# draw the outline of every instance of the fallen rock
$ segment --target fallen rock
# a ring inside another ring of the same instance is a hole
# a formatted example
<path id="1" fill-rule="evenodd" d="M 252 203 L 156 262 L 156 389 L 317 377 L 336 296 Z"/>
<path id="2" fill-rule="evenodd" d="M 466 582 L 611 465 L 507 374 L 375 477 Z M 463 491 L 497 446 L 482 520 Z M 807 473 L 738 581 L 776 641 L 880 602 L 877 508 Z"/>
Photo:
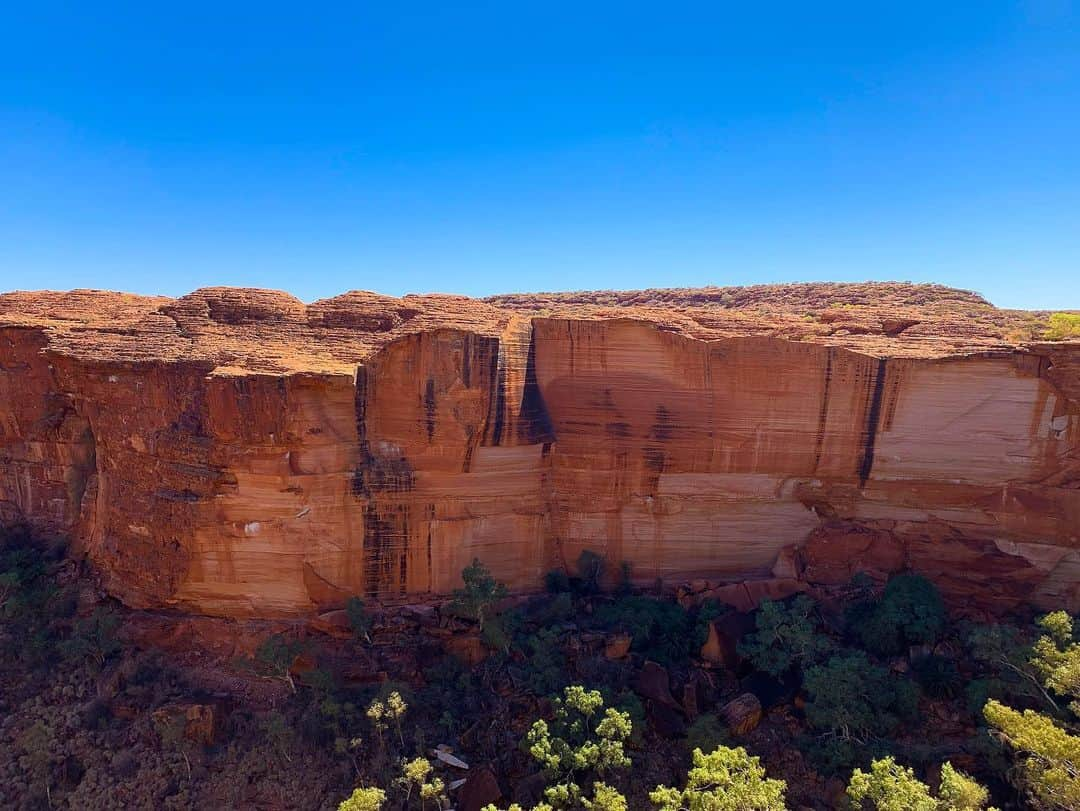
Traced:
<path id="1" fill-rule="evenodd" d="M 350 639 L 355 635 L 346 611 L 342 609 L 330 611 L 319 615 L 310 621 L 310 628 L 337 639 Z"/>
<path id="2" fill-rule="evenodd" d="M 632 642 L 632 637 L 628 634 L 618 634 L 613 636 L 608 637 L 605 643 L 604 654 L 607 659 L 612 660 L 622 659 L 628 655 Z"/>
<path id="3" fill-rule="evenodd" d="M 903 544 L 889 532 L 842 524 L 834 522 L 812 532 L 802 548 L 802 558 L 805 562 L 804 579 L 811 583 L 829 585 L 846 585 L 857 572 L 864 572 L 880 580 L 887 579 L 888 575 L 904 568 L 907 560 Z"/>
<path id="4" fill-rule="evenodd" d="M 737 650 L 738 643 L 745 635 L 755 629 L 754 620 L 751 615 L 740 612 L 729 612 L 709 622 L 707 638 L 700 651 L 701 658 L 707 662 L 734 670 L 743 661 Z"/>
<path id="5" fill-rule="evenodd" d="M 456 657 L 468 666 L 475 666 L 486 659 L 488 652 L 479 636 L 475 634 L 458 634 L 445 638 L 443 643 L 447 653 Z"/>
<path id="6" fill-rule="evenodd" d="M 210 704 L 196 703 L 176 703 L 163 706 L 152 714 L 155 725 L 183 724 L 183 738 L 202 745 L 213 745 L 223 726 L 225 711 L 224 705 L 217 703 Z"/>
<path id="7" fill-rule="evenodd" d="M 751 693 L 744 693 L 721 707 L 719 713 L 732 733 L 736 735 L 744 735 L 756 728 L 761 719 L 762 713 L 762 707 L 757 697 Z"/>
<path id="8" fill-rule="evenodd" d="M 668 672 L 664 667 L 653 661 L 646 661 L 636 677 L 634 684 L 634 689 L 642 698 L 681 712 L 682 707 L 674 698 L 670 690 L 670 680 Z"/>
<path id="9" fill-rule="evenodd" d="M 456 806 L 459 811 L 478 811 L 490 804 L 498 804 L 503 798 L 503 794 L 496 777 L 492 770 L 485 766 L 472 771 L 459 790 L 456 799 Z"/>
<path id="10" fill-rule="evenodd" d="M 700 715 L 703 701 L 702 691 L 700 682 L 692 679 L 684 685 L 682 693 L 682 708 L 688 720 L 693 721 Z"/>

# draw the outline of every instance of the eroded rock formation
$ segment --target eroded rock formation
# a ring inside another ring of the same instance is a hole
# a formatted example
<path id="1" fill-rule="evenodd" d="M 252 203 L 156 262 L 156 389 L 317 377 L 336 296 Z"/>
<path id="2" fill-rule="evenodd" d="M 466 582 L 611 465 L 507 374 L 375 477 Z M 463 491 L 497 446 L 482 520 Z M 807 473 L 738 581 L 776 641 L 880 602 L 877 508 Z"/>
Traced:
<path id="1" fill-rule="evenodd" d="M 814 285 L 496 297 L 485 301 L 449 296 L 387 297 L 357 292 L 308 305 L 282 292 L 214 288 L 173 300 L 91 291 L 0 295 L 0 521 L 27 521 L 44 531 L 69 534 L 106 576 L 111 591 L 133 607 L 175 606 L 209 614 L 281 616 L 339 607 L 348 596 L 415 601 L 454 589 L 464 565 L 477 556 L 516 590 L 538 589 L 544 572 L 591 549 L 628 563 L 639 581 L 700 579 L 841 582 L 860 569 L 885 573 L 909 566 L 932 575 L 954 596 L 1001 607 L 1022 599 L 1080 608 L 1080 344 L 1031 342 L 1031 314 L 999 310 L 972 294 L 930 285 Z"/>

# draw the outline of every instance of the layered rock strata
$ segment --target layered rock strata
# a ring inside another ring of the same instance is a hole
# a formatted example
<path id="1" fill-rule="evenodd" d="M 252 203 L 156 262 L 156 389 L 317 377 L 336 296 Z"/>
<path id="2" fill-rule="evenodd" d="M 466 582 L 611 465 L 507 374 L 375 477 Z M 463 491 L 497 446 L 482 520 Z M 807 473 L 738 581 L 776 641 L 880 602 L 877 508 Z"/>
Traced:
<path id="1" fill-rule="evenodd" d="M 871 283 L 496 297 L 485 301 L 449 296 L 387 297 L 357 292 L 308 305 L 282 292 L 217 288 L 200 290 L 177 300 L 90 291 L 0 295 L 0 519 L 68 535 L 105 575 L 111 591 L 128 604 L 231 616 L 299 616 L 339 606 L 353 593 L 386 602 L 423 600 L 453 590 L 465 565 L 477 556 L 515 590 L 539 589 L 545 571 L 572 563 L 585 548 L 630 564 L 634 579 L 743 581 L 774 577 L 820 583 L 841 582 L 861 568 L 885 573 L 909 567 L 933 576 L 950 594 L 994 608 L 1025 601 L 1080 609 L 1080 344 L 1030 341 L 1038 314 L 998 310 L 975 295 L 933 286 Z"/>

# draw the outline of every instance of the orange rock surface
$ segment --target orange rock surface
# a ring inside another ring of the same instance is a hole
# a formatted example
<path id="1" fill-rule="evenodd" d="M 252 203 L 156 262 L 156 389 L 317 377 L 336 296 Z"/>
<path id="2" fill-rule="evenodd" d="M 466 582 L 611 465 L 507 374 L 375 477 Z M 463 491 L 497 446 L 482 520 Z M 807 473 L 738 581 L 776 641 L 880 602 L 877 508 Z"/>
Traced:
<path id="1" fill-rule="evenodd" d="M 85 290 L 0 294 L 0 519 L 72 536 L 125 603 L 229 616 L 303 616 L 339 607 L 349 595 L 412 603 L 451 591 L 474 556 L 517 591 L 539 588 L 544 572 L 590 549 L 629 564 L 640 582 L 711 579 L 715 585 L 772 577 L 837 583 L 860 569 L 885 573 L 909 566 L 933 576 L 950 594 L 993 607 L 1024 600 L 1080 608 L 1080 344 L 1032 341 L 1039 314 L 997 309 L 975 294 L 927 285 L 872 283 L 502 296 L 481 300 L 445 295 L 390 297 L 358 291 L 311 304 L 275 291 L 211 287 L 174 300 Z"/>

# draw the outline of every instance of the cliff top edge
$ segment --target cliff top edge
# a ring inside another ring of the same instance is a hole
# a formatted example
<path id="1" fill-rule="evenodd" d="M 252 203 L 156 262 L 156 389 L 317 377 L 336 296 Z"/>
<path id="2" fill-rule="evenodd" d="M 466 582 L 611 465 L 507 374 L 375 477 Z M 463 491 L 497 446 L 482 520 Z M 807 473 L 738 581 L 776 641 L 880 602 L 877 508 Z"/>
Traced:
<path id="1" fill-rule="evenodd" d="M 840 347 L 877 356 L 942 357 L 1012 349 L 1035 340 L 1045 313 L 1000 309 L 975 293 L 938 285 L 901 282 L 803 283 L 721 287 L 507 294 L 480 299 L 450 294 L 410 294 L 400 298 L 359 290 L 306 304 L 285 291 L 210 286 L 176 298 L 84 289 L 65 291 L 18 291 L 0 294 L 0 328 L 39 330 L 49 353 L 102 363 L 193 362 L 227 373 L 347 373 L 384 346 L 407 335 L 448 328 L 490 337 L 517 337 L 533 318 L 646 322 L 661 330 L 695 340 L 712 341 L 742 337 L 770 337 Z"/>

